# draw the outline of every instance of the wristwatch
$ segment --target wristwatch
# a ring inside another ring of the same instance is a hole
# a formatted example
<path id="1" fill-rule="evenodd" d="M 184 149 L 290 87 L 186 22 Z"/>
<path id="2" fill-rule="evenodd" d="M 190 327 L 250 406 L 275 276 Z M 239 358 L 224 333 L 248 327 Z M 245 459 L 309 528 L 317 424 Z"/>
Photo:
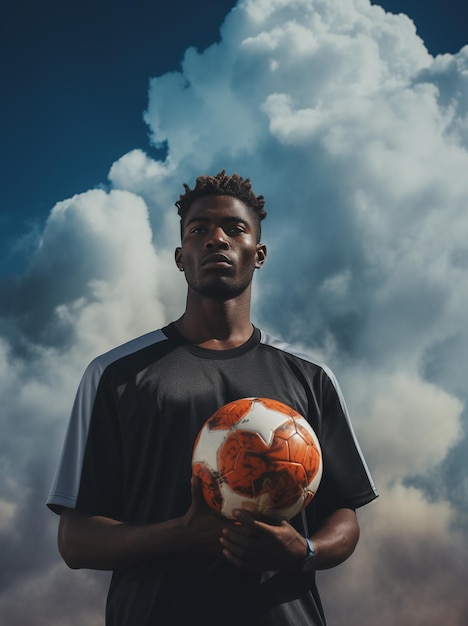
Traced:
<path id="1" fill-rule="evenodd" d="M 307 573 L 313 570 L 315 566 L 315 553 L 314 548 L 310 539 L 306 538 L 307 548 L 307 553 L 302 563 L 302 573 Z"/>

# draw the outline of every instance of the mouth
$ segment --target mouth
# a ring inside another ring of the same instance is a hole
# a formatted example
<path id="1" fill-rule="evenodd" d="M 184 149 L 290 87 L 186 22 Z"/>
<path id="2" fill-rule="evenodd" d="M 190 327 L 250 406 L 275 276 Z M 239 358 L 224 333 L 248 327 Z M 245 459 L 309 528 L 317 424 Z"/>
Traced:
<path id="1" fill-rule="evenodd" d="M 232 260 L 228 256 L 221 253 L 211 253 L 202 259 L 201 264 L 202 266 L 211 265 L 228 266 L 232 266 L 233 264 Z"/>

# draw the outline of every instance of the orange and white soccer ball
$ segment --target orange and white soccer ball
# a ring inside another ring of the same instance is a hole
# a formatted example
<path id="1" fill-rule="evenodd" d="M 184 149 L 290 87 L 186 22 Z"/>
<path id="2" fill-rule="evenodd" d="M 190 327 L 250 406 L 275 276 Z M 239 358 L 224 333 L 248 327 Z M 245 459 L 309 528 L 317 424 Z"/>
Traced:
<path id="1" fill-rule="evenodd" d="M 203 498 L 213 510 L 231 519 L 234 509 L 244 509 L 278 519 L 290 519 L 300 512 L 313 498 L 319 486 L 322 474 L 322 454 L 316 434 L 306 419 L 290 407 L 278 401 L 266 398 L 244 398 L 226 404 L 210 417 L 202 428 L 195 442 L 192 461 L 193 474 L 200 478 Z"/>

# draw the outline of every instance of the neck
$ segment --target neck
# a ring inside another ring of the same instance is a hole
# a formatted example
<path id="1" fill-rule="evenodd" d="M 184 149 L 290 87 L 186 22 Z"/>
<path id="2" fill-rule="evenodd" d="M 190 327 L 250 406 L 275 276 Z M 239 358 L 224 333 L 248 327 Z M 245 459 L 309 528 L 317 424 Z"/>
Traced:
<path id="1" fill-rule="evenodd" d="M 209 349 L 222 350 L 235 348 L 246 342 L 252 334 L 253 328 L 250 319 L 250 293 L 245 294 L 244 298 L 236 298 L 223 301 L 206 298 L 200 298 L 195 294 L 189 291 L 187 298 L 187 303 L 185 312 L 181 318 L 175 322 L 176 329 L 190 342 Z"/>

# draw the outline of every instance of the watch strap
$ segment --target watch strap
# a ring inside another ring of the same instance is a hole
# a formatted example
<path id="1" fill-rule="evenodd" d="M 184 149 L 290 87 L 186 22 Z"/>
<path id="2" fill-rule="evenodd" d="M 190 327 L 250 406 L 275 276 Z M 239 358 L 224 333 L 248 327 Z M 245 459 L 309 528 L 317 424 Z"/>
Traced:
<path id="1" fill-rule="evenodd" d="M 309 538 L 305 538 L 307 546 L 307 553 L 303 561 L 302 566 L 302 572 L 305 573 L 309 572 L 314 569 L 314 563 L 315 551 L 312 543 Z"/>

